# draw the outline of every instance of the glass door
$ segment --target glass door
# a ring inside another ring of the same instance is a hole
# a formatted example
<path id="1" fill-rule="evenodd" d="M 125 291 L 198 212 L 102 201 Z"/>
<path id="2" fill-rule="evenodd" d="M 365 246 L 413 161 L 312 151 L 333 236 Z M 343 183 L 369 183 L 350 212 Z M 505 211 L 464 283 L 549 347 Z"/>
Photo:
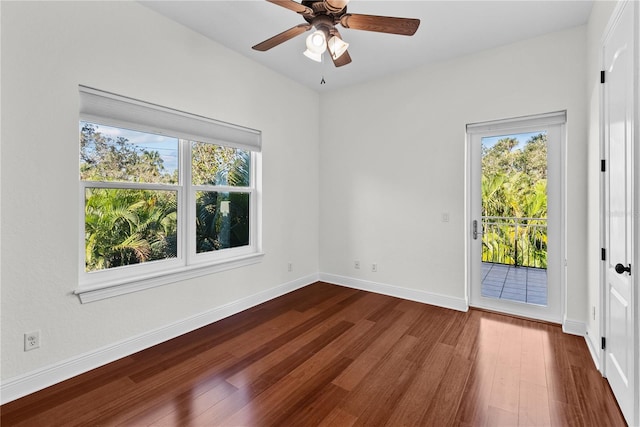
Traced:
<path id="1" fill-rule="evenodd" d="M 552 321 L 561 322 L 562 275 L 564 262 L 562 239 L 562 187 L 561 172 L 564 125 L 555 116 L 546 121 L 538 117 L 472 125 L 468 125 L 469 163 L 469 217 L 472 225 L 469 240 L 469 289 L 471 305 L 518 315 Z"/>

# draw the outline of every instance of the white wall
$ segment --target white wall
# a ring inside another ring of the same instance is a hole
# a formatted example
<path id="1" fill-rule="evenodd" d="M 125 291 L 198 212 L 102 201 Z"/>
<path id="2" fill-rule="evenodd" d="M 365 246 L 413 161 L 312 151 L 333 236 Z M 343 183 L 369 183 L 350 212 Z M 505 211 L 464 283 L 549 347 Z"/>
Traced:
<path id="1" fill-rule="evenodd" d="M 133 2 L 2 2 L 2 163 L 1 167 L 2 239 L 2 292 L 1 297 L 2 377 L 4 381 L 146 333 L 280 285 L 318 275 L 318 132 L 319 95 Z M 72 293 L 77 286 L 79 242 L 78 156 L 78 83 L 263 131 L 263 237 L 264 261 L 259 264 L 84 305 Z M 40 329 L 42 348 L 28 352 L 23 352 L 23 333 Z M 288 261 L 293 262 L 294 272 L 287 272 Z"/>
<path id="2" fill-rule="evenodd" d="M 431 66 L 425 66 L 394 76 L 325 95 L 321 99 L 322 134 L 320 154 L 321 200 L 320 268 L 323 273 L 400 287 L 413 291 L 465 299 L 464 253 L 465 159 L 465 124 L 567 109 L 568 149 L 567 181 L 568 213 L 568 320 L 586 322 L 586 226 L 587 190 L 586 186 L 587 134 L 585 85 L 586 45 L 586 27 L 578 27 Z M 450 213 L 450 222 L 441 222 L 441 213 Z M 361 270 L 353 269 L 353 260 L 362 261 Z M 371 272 L 371 263 L 378 263 L 378 273 Z"/>
<path id="3" fill-rule="evenodd" d="M 587 280 L 587 307 L 590 314 L 587 318 L 587 337 L 597 359 L 599 355 L 601 312 L 600 264 L 600 249 L 602 245 L 600 238 L 600 209 L 599 205 L 600 189 L 600 161 L 601 157 L 600 148 L 600 71 L 602 67 L 601 49 L 604 32 L 617 2 L 595 1 L 592 9 L 587 28 L 587 45 L 588 53 L 587 76 L 588 128 L 588 232 L 588 243 L 587 258 L 592 261 L 587 264 L 588 269 Z M 595 309 L 595 319 L 592 313 Z"/>

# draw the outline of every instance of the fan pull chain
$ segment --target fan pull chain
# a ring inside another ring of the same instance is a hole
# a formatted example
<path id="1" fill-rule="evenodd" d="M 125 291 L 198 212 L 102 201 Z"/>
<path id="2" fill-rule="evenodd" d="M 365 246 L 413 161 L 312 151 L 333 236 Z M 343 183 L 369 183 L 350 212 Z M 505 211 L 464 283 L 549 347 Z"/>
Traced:
<path id="1" fill-rule="evenodd" d="M 325 61 L 325 54 L 323 53 L 321 57 L 321 71 L 322 69 L 320 85 L 322 85 L 326 84 L 325 77 L 324 79 Z"/>

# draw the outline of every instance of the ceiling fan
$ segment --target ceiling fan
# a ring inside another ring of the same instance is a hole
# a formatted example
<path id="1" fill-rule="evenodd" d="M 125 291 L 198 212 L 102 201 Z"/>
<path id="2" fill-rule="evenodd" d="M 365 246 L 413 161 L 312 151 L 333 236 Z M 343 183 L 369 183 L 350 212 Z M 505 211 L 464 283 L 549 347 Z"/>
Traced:
<path id="1" fill-rule="evenodd" d="M 344 42 L 336 26 L 340 24 L 343 28 L 411 36 L 416 32 L 420 23 L 419 19 L 346 13 L 349 0 L 304 0 L 300 3 L 293 0 L 267 0 L 267 1 L 298 13 L 305 19 L 306 23 L 300 24 L 257 44 L 251 48 L 260 51 L 266 51 L 307 31 L 315 27 L 316 31 L 307 37 L 306 44 L 308 49 L 303 53 L 308 57 L 320 63 L 321 55 L 328 49 L 334 65 L 338 67 L 351 63 L 351 58 L 347 50 L 349 44 Z"/>

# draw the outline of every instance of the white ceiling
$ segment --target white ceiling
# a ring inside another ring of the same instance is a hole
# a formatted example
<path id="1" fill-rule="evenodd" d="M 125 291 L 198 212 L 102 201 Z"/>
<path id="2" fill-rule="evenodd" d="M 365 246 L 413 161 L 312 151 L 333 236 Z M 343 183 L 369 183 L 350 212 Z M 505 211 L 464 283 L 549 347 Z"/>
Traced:
<path id="1" fill-rule="evenodd" d="M 415 1 L 351 0 L 347 12 L 378 15 L 417 18 L 422 20 L 418 31 L 411 37 L 339 28 L 343 39 L 350 43 L 349 52 L 354 62 L 336 69 L 326 53 L 322 64 L 303 57 L 307 32 L 265 52 L 253 51 L 252 46 L 285 30 L 304 22 L 303 18 L 294 12 L 263 0 L 207 1 L 163 1 L 141 1 L 144 5 L 187 27 L 316 91 L 324 91 L 337 89 L 420 65 L 441 61 L 537 36 L 585 24 L 592 8 L 593 0 L 511 1 Z M 319 84 L 323 76 L 327 84 Z"/>

